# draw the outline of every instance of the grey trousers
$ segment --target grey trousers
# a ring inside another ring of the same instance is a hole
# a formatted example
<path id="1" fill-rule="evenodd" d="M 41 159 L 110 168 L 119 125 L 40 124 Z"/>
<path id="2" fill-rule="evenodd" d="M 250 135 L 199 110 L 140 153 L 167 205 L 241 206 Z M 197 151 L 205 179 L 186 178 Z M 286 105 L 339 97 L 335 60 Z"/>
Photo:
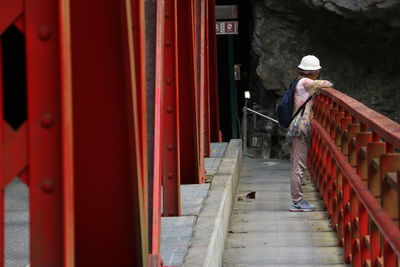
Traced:
<path id="1" fill-rule="evenodd" d="M 301 201 L 303 197 L 303 192 L 301 184 L 302 184 L 302 180 L 304 176 L 304 172 L 306 168 L 306 163 L 308 147 L 306 141 L 299 137 L 292 137 L 291 151 L 291 184 L 290 182 L 291 187 L 291 191 L 292 201 L 295 202 Z"/>

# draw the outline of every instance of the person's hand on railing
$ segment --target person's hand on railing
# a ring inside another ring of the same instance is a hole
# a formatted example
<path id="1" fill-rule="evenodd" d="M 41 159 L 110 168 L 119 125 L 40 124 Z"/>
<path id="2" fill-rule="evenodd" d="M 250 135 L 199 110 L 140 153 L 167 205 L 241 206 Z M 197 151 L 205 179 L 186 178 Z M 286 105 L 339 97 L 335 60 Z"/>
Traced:
<path id="1" fill-rule="evenodd" d="M 328 89 L 333 87 L 331 86 L 327 86 L 325 87 L 321 87 L 316 89 L 312 95 L 318 95 L 322 93 L 322 91 L 320 90 L 324 89 Z"/>
<path id="2" fill-rule="evenodd" d="M 324 88 L 329 88 L 333 86 L 333 85 L 330 81 L 324 80 L 316 80 L 312 82 L 306 89 L 310 95 L 316 95 L 320 94 L 320 90 Z"/>

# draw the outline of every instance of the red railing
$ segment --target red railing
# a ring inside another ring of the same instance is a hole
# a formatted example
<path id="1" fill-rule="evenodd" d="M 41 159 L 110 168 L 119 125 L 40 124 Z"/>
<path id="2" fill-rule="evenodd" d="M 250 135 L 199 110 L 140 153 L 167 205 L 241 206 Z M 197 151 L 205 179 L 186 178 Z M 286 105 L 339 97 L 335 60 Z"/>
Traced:
<path id="1" fill-rule="evenodd" d="M 397 266 L 400 253 L 399 209 L 399 186 L 397 181 L 400 175 L 400 153 L 395 152 L 400 146 L 400 125 L 384 116 L 372 110 L 348 96 L 334 89 L 323 90 L 321 95 L 315 97 L 312 139 L 312 144 L 308 159 L 310 170 L 320 191 L 324 206 L 327 210 L 332 222 L 332 227 L 338 232 L 338 244 L 344 247 L 345 261 L 355 266 Z"/>

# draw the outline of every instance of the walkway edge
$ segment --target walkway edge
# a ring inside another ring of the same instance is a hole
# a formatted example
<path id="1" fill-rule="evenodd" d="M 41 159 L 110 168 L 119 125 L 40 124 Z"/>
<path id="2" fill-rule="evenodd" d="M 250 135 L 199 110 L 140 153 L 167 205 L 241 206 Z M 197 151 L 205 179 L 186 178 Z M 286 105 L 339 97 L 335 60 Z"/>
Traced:
<path id="1" fill-rule="evenodd" d="M 212 180 L 210 190 L 199 215 L 195 226 L 192 240 L 186 257 L 184 262 L 184 266 L 198 266 L 209 267 L 222 266 L 225 249 L 225 243 L 234 201 L 234 198 L 236 194 L 241 164 L 241 139 L 234 139 L 229 142 L 226 152 L 216 173 Z"/>

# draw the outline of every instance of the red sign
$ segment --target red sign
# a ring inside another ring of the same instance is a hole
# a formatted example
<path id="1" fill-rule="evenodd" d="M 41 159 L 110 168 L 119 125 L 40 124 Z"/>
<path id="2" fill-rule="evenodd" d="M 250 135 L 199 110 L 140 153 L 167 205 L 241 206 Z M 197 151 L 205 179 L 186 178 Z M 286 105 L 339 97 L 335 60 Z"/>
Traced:
<path id="1" fill-rule="evenodd" d="M 217 35 L 230 34 L 238 34 L 238 21 L 219 21 L 221 22 L 216 22 L 216 31 Z"/>

